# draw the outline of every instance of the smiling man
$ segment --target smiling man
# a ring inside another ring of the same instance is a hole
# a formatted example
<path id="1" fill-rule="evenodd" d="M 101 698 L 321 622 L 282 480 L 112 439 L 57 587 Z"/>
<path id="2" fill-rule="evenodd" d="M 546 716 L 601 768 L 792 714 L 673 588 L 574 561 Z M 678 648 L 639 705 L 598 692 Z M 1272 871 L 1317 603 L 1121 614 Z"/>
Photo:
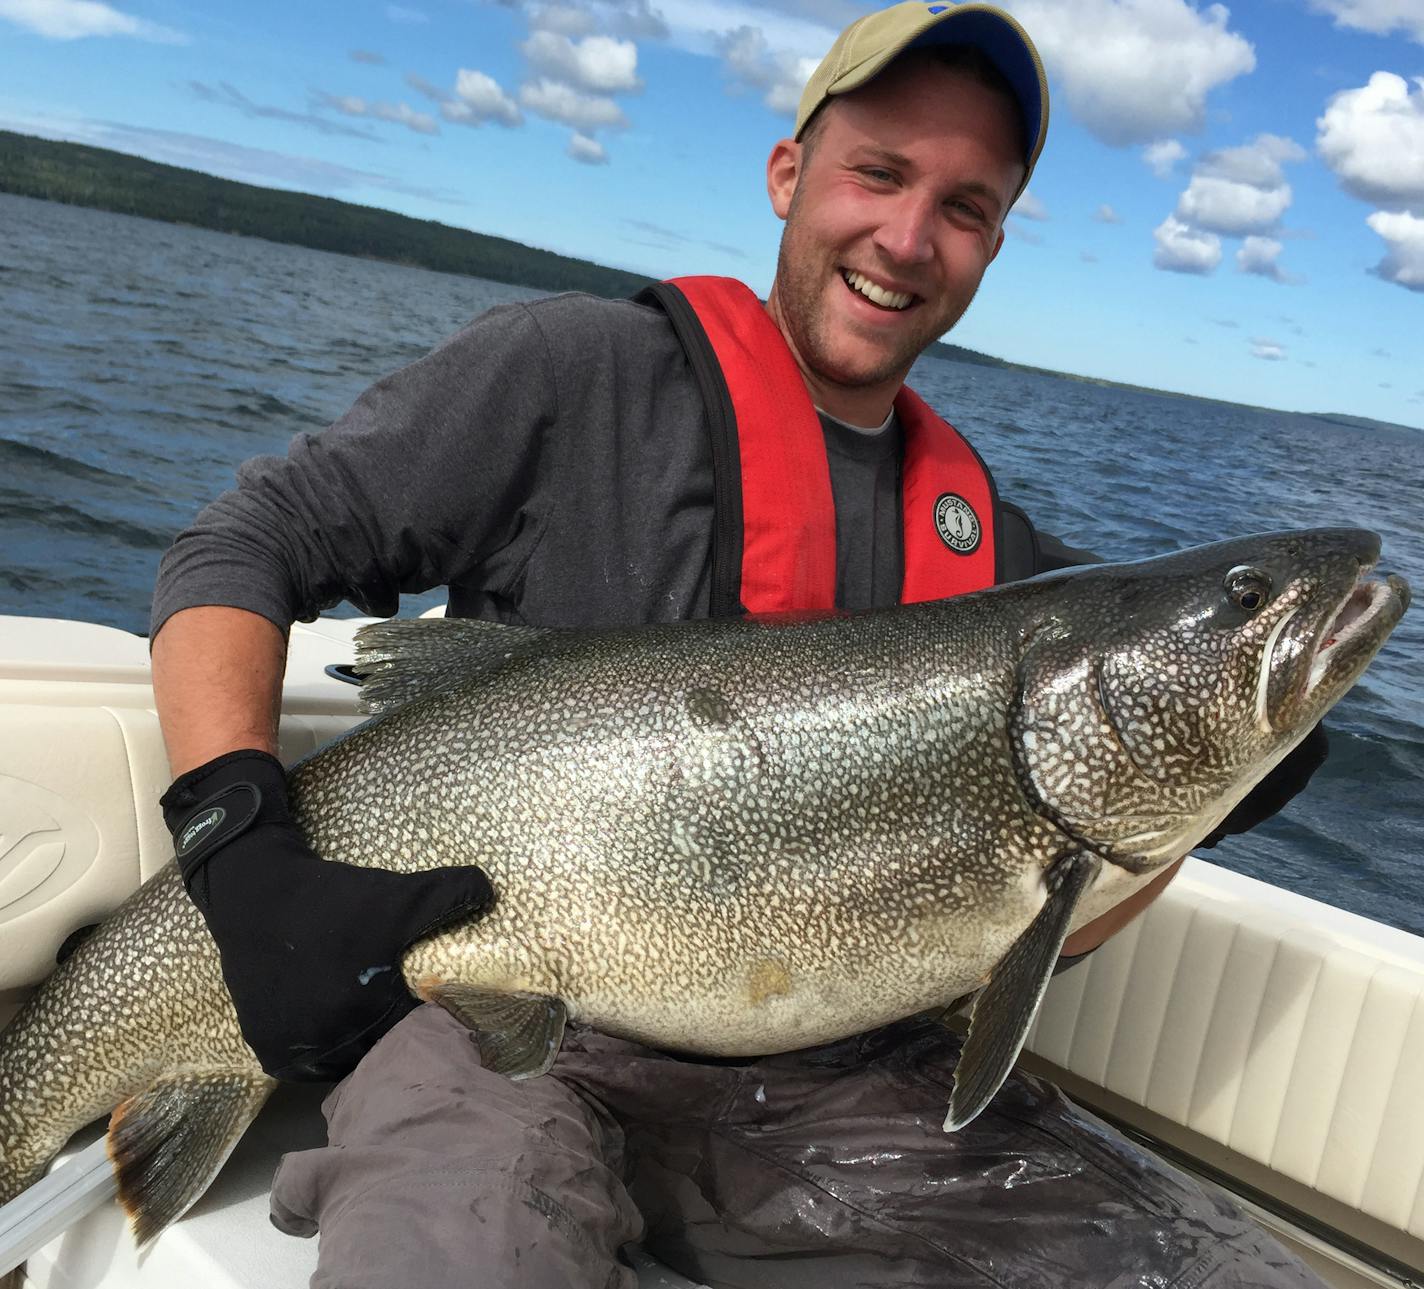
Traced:
<path id="1" fill-rule="evenodd" d="M 330 1145 L 286 1156 L 273 1188 L 273 1220 L 294 1234 L 322 1233 L 317 1286 L 487 1286 L 571 1289 L 634 1285 L 620 1249 L 636 1239 L 695 1279 L 734 1286 L 1219 1286 L 1302 1287 L 1319 1282 L 1226 1203 L 1151 1159 L 1038 1081 L 1013 1075 L 981 1116 L 952 1136 L 939 1127 L 959 1042 L 937 1023 L 913 1019 L 815 1050 L 731 1062 L 686 1058 L 571 1026 L 550 1074 L 516 1084 L 481 1068 L 467 1031 L 437 1006 L 416 1007 L 396 972 L 369 972 L 445 921 L 478 915 L 493 893 L 478 868 L 378 874 L 314 855 L 290 819 L 275 732 L 287 626 L 344 598 L 379 616 L 395 612 L 401 592 L 448 585 L 450 614 L 554 626 L 629 624 L 750 612 L 861 610 L 967 592 L 1078 559 L 1006 503 L 969 443 L 903 384 L 916 356 L 960 318 L 1003 243 L 1003 220 L 1030 177 L 1048 126 L 1047 86 L 1035 50 L 1016 22 L 988 6 L 906 1 L 852 23 L 809 81 L 792 138 L 776 143 L 766 171 L 772 206 L 787 224 L 768 303 L 729 279 L 679 278 L 628 302 L 564 296 L 490 310 L 421 361 L 377 383 L 325 434 L 296 438 L 287 457 L 252 460 L 165 556 L 153 605 L 154 683 L 176 780 L 162 804 L 177 837 L 218 795 L 238 787 L 258 803 L 250 827 L 221 835 L 184 874 L 217 943 L 245 1036 L 267 1070 L 286 1080 L 349 1077 L 326 1103 Z M 1281 805 L 1318 762 L 1319 740 L 1302 746 L 1223 827 L 1236 832 Z M 1069 939 L 1065 952 L 1087 952 L 1156 895 L 1166 875 Z"/>
<path id="2" fill-rule="evenodd" d="M 777 143 L 767 166 L 772 208 L 787 222 L 768 308 L 793 352 L 815 406 L 846 422 L 878 426 L 919 354 L 958 322 L 1003 243 L 1003 219 L 1027 180 L 1029 160 L 1023 119 L 1013 91 L 988 58 L 973 47 L 949 46 L 901 54 L 894 78 L 877 78 L 837 102 L 805 103 L 798 138 Z"/>

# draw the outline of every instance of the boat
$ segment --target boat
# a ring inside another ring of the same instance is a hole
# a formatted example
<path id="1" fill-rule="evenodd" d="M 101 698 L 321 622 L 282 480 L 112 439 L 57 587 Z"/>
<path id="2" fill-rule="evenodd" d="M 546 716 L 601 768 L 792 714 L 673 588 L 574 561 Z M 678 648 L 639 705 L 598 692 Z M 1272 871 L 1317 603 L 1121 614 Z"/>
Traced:
<path id="1" fill-rule="evenodd" d="M 1103 947 L 1053 980 L 1020 1062 L 1182 1169 L 1220 1185 L 1337 1289 L 1424 1286 L 1424 939 L 1191 857 L 1161 899 Z M 0 1025 L 54 966 L 56 950 L 71 932 L 102 917 L 168 858 L 172 847 L 156 804 L 170 777 L 152 697 L 146 639 L 106 626 L 53 619 L 0 617 Z M 42 1185 L 48 1188 L 26 1220 L 28 1282 L 37 1289 L 152 1289 L 199 1284 L 219 1289 L 305 1285 L 316 1263 L 316 1244 L 279 1234 L 267 1221 L 269 1183 L 280 1153 L 321 1143 L 320 1089 L 284 1086 L 271 1100 L 203 1199 L 143 1253 L 136 1253 L 113 1195 L 98 1124 L 77 1135 Z M 357 619 L 324 618 L 292 628 L 280 734 L 282 759 L 302 756 L 358 721 L 356 691 L 335 670 L 351 663 Z M 691 1289 L 691 1283 L 633 1250 L 641 1289 Z"/>

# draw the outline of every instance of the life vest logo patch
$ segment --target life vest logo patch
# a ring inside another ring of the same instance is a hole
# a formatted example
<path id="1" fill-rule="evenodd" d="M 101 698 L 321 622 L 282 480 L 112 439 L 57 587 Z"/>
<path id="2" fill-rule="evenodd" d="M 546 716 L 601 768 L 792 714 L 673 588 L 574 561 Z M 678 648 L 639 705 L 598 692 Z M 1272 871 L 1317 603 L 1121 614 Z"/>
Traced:
<path id="1" fill-rule="evenodd" d="M 936 530 L 940 538 L 949 549 L 960 555 L 969 555 L 979 548 L 982 536 L 982 526 L 974 509 L 964 498 L 952 493 L 943 493 L 936 499 L 934 510 L 934 519 Z"/>

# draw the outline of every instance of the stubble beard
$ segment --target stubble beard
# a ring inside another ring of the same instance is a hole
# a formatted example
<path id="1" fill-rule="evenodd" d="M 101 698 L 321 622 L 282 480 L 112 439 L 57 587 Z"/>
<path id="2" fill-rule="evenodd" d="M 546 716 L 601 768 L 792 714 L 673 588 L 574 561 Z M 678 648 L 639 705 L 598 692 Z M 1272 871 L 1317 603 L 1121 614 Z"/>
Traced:
<path id="1" fill-rule="evenodd" d="M 813 262 L 817 257 L 796 254 L 797 220 L 794 194 L 780 243 L 775 287 L 781 316 L 803 363 L 818 376 L 846 388 L 870 388 L 897 378 L 902 381 L 921 352 L 958 322 L 972 300 L 972 294 L 960 307 L 941 310 L 942 317 L 932 317 L 926 311 L 925 321 L 896 345 L 894 350 L 874 361 L 875 352 L 867 341 L 859 362 L 849 355 L 836 356 L 821 297 L 832 277 L 840 278 L 838 264 Z"/>

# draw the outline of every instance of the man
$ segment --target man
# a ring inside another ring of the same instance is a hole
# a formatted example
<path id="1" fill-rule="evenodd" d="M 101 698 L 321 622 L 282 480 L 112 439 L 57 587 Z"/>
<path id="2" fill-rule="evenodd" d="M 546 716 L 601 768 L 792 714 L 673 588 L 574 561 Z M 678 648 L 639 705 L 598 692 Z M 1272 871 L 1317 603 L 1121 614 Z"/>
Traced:
<path id="1" fill-rule="evenodd" d="M 960 317 L 1003 241 L 1003 218 L 1026 185 L 1047 129 L 1047 90 L 1033 45 L 1010 18 L 986 7 L 908 1 L 851 24 L 810 80 L 792 139 L 776 144 L 768 166 L 769 197 L 786 224 L 775 283 L 764 310 L 740 284 L 690 278 L 633 303 L 564 297 L 491 311 L 422 361 L 379 383 L 326 435 L 296 440 L 287 459 L 252 462 L 166 556 L 154 604 L 154 682 L 175 773 L 164 807 L 175 831 L 209 802 L 242 799 L 246 827 L 204 841 L 183 865 L 189 889 L 211 926 L 248 1040 L 267 1069 L 285 1078 L 339 1077 L 377 1044 L 327 1102 L 330 1146 L 287 1157 L 273 1189 L 274 1220 L 293 1233 L 323 1233 L 317 1285 L 629 1286 L 619 1248 L 637 1238 L 686 1273 L 731 1285 L 1013 1285 L 1317 1283 L 1248 1222 L 1031 1080 L 1012 1077 L 984 1115 L 952 1138 L 938 1127 L 958 1044 L 936 1024 L 909 1022 L 827 1047 L 753 1061 L 691 1060 L 575 1029 L 550 1075 L 516 1084 L 482 1070 L 466 1033 L 438 1008 L 413 1006 L 395 978 L 354 985 L 359 972 L 455 917 L 476 916 L 492 894 L 475 868 L 402 876 L 354 869 L 313 856 L 287 817 L 282 769 L 272 758 L 286 625 L 343 598 L 388 615 L 401 591 L 449 584 L 451 612 L 555 626 L 626 623 L 784 608 L 867 608 L 1024 577 L 1075 558 L 998 499 L 987 471 L 960 437 L 902 385 L 917 354 Z M 1070 940 L 1066 952 L 1090 950 L 1160 891 L 1165 875 Z"/>

